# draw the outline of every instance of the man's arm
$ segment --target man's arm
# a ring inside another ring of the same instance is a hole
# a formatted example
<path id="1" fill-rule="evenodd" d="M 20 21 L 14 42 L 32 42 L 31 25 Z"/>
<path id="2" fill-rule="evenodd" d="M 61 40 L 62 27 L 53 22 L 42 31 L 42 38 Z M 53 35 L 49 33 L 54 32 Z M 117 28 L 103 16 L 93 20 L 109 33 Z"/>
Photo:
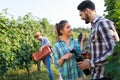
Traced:
<path id="1" fill-rule="evenodd" d="M 50 40 L 49 42 L 48 38 L 44 38 L 45 44 L 46 45 L 50 45 Z"/>
<path id="2" fill-rule="evenodd" d="M 114 27 L 114 30 L 110 30 L 110 33 L 113 37 L 116 43 L 117 42 L 119 41 L 119 37 L 117 32 Z"/>
<path id="3" fill-rule="evenodd" d="M 98 28 L 100 34 L 105 44 L 106 49 L 107 48 L 105 52 L 100 56 L 93 60 L 95 61 L 93 63 L 96 65 L 103 62 L 107 59 L 108 56 L 112 55 L 115 44 L 115 42 L 113 38 L 110 33 L 110 26 L 108 22 L 107 21 L 105 22 L 100 22 L 100 24 Z"/>

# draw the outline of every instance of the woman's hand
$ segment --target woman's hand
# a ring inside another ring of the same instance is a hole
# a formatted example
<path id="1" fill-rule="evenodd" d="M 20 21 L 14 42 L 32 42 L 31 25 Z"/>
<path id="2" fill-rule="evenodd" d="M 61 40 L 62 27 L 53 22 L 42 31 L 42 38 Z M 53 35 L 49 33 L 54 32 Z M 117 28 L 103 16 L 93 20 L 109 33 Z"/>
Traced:
<path id="1" fill-rule="evenodd" d="M 85 41 L 86 37 L 86 36 L 85 32 L 83 35 L 82 33 L 82 37 L 81 41 Z"/>
<path id="2" fill-rule="evenodd" d="M 81 42 L 81 50 L 84 50 L 84 42 L 86 38 L 86 34 L 82 34 L 82 38 L 80 44 Z"/>

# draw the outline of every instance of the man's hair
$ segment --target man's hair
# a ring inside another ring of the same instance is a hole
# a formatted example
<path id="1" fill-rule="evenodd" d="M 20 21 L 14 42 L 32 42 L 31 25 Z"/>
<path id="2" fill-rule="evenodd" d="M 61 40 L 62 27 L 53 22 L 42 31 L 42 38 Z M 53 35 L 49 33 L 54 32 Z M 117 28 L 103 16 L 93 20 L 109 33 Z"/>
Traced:
<path id="1" fill-rule="evenodd" d="M 88 0 L 86 0 L 82 2 L 78 5 L 77 9 L 81 11 L 83 11 L 87 8 L 92 9 L 90 10 L 95 10 L 95 5 L 92 1 Z"/>
<path id="2" fill-rule="evenodd" d="M 37 36 L 42 36 L 42 33 L 38 32 L 37 31 L 34 35 L 35 38 L 39 37 Z"/>

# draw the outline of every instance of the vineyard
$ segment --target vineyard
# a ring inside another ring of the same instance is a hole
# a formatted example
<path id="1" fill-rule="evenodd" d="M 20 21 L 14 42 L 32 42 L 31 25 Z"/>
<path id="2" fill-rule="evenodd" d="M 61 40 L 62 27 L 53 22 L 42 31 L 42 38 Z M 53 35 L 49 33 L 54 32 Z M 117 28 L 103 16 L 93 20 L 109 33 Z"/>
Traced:
<path id="1" fill-rule="evenodd" d="M 46 18 L 40 19 L 34 17 L 29 13 L 23 17 L 19 17 L 16 21 L 13 16 L 10 16 L 7 12 L 7 10 L 3 10 L 0 14 L 0 46 L 1 44 L 0 51 L 0 80 L 2 80 L 2 77 L 4 77 L 6 72 L 11 69 L 13 69 L 15 71 L 17 69 L 23 69 L 25 68 L 27 72 L 29 79 L 30 70 L 30 66 L 31 68 L 32 64 L 39 64 L 35 62 L 34 62 L 31 57 L 32 53 L 33 53 L 39 49 L 40 48 L 39 43 L 34 38 L 34 34 L 36 31 L 40 31 L 46 35 L 44 36 L 46 36 L 50 39 L 51 43 L 54 43 L 55 39 L 54 38 L 54 31 L 53 26 L 49 24 L 49 23 Z"/>
<path id="2" fill-rule="evenodd" d="M 50 40 L 52 46 L 54 44 L 56 40 L 55 38 L 54 29 L 54 25 L 51 25 L 46 18 L 40 19 L 33 16 L 29 13 L 27 14 L 23 17 L 18 17 L 18 18 L 16 21 L 13 16 L 9 15 L 9 13 L 7 13 L 7 8 L 0 13 L 0 46 L 1 44 L 0 51 L 0 80 L 4 79 L 6 74 L 7 76 L 8 74 L 11 70 L 15 72 L 15 71 L 23 69 L 24 70 L 27 72 L 27 80 L 29 80 L 31 76 L 30 77 L 31 72 L 31 68 L 35 65 L 36 65 L 38 71 L 40 71 L 40 62 L 34 62 L 31 56 L 34 52 L 36 52 L 40 47 L 39 43 L 36 39 L 35 41 L 34 34 L 35 32 L 39 31 Z M 78 34 L 83 31 L 89 33 L 90 31 L 91 30 L 84 29 L 78 28 L 80 29 L 72 29 L 74 30 L 73 34 L 75 34 L 72 36 L 77 38 Z"/>
<path id="3" fill-rule="evenodd" d="M 7 11 L 7 9 L 4 9 L 4 10 L 0 12 L 0 80 L 5 80 L 6 77 L 6 80 L 14 80 L 9 78 L 14 76 L 9 75 L 12 74 L 16 76 L 17 74 L 14 73 L 26 74 L 26 78 L 24 79 L 23 80 L 35 80 L 34 78 L 30 78 L 35 76 L 33 71 L 35 68 L 36 74 L 40 73 L 36 71 L 40 71 L 41 74 L 42 72 L 42 75 L 40 75 L 36 76 L 36 78 L 36 80 L 38 80 L 39 77 L 37 76 L 44 76 L 45 79 L 42 80 L 47 80 L 45 74 L 48 74 L 45 72 L 44 71 L 44 66 L 41 67 L 43 67 L 41 71 L 40 70 L 40 65 L 39 67 L 40 62 L 36 62 L 32 59 L 31 55 L 35 52 L 40 48 L 39 42 L 38 41 L 34 39 L 34 33 L 38 31 L 39 31 L 50 40 L 52 47 L 55 42 L 56 42 L 54 30 L 54 25 L 49 23 L 49 21 L 45 18 L 40 19 L 37 17 L 32 16 L 31 12 L 27 14 L 23 17 L 19 17 L 16 19 L 14 19 L 14 16 L 10 15 Z M 120 42 L 118 42 L 114 50 L 114 52 L 115 54 L 111 57 L 108 58 L 109 62 L 106 66 L 106 74 L 113 80 L 118 80 L 120 75 Z M 106 4 L 105 3 L 106 8 L 106 12 L 107 10 L 109 15 L 103 15 L 106 17 L 111 20 L 115 22 L 117 31 L 120 37 L 120 1 L 118 0 L 104 0 Z M 78 28 L 74 28 L 73 31 L 73 37 L 76 38 L 80 32 L 87 33 L 87 36 L 89 36 L 90 30 L 88 29 Z M 58 75 L 59 77 L 58 71 L 55 69 L 53 64 L 52 63 L 52 68 L 54 71 L 54 77 L 56 77 L 55 79 L 59 78 Z M 25 77 L 23 75 L 19 77 L 22 77 L 20 80 Z M 24 73 L 18 71 L 22 71 L 22 69 Z M 86 42 L 86 46 L 88 43 L 89 42 Z M 88 37 L 87 40 L 85 41 L 88 41 Z M 17 79 L 16 77 L 15 80 Z M 32 73 L 32 76 L 31 75 Z"/>
<path id="4" fill-rule="evenodd" d="M 109 62 L 106 66 L 106 73 L 108 76 L 109 78 L 110 76 L 111 80 L 119 80 L 120 78 L 120 40 L 115 47 L 114 50 L 114 55 L 110 56 L 108 59 Z M 106 11 L 107 13 L 108 11 L 108 15 L 106 15 L 104 16 L 111 20 L 115 22 L 116 28 L 116 29 L 118 32 L 120 38 L 120 0 L 103 0 L 105 1 Z"/>

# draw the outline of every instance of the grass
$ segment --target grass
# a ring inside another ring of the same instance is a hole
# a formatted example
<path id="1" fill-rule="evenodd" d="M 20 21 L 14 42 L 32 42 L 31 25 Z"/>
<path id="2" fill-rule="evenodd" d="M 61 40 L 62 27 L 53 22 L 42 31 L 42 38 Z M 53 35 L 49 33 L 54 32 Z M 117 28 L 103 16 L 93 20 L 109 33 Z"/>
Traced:
<path id="1" fill-rule="evenodd" d="M 48 74 L 44 65 L 41 66 L 41 71 L 37 71 L 37 66 L 33 65 L 31 69 L 30 70 L 30 79 L 28 80 L 49 80 Z M 19 69 L 17 70 L 9 70 L 6 75 L 6 80 L 27 80 L 27 74 L 26 70 L 20 69 L 22 70 Z M 54 80 L 58 80 L 59 76 L 59 72 L 58 71 L 54 66 L 53 63 L 51 66 L 52 68 Z"/>
<path id="2" fill-rule="evenodd" d="M 48 74 L 44 65 L 42 63 L 41 70 L 42 71 L 38 71 L 37 68 L 37 66 L 35 65 L 32 66 L 30 70 L 30 79 L 28 80 L 49 80 Z M 26 70 L 22 69 L 21 70 L 19 69 L 17 70 L 9 70 L 6 75 L 6 80 L 27 80 L 27 74 Z M 53 64 L 51 66 L 53 74 L 54 80 L 58 80 L 59 78 L 59 73 L 57 69 L 55 68 Z M 89 76 L 85 76 L 84 74 L 84 80 L 89 80 Z"/>

